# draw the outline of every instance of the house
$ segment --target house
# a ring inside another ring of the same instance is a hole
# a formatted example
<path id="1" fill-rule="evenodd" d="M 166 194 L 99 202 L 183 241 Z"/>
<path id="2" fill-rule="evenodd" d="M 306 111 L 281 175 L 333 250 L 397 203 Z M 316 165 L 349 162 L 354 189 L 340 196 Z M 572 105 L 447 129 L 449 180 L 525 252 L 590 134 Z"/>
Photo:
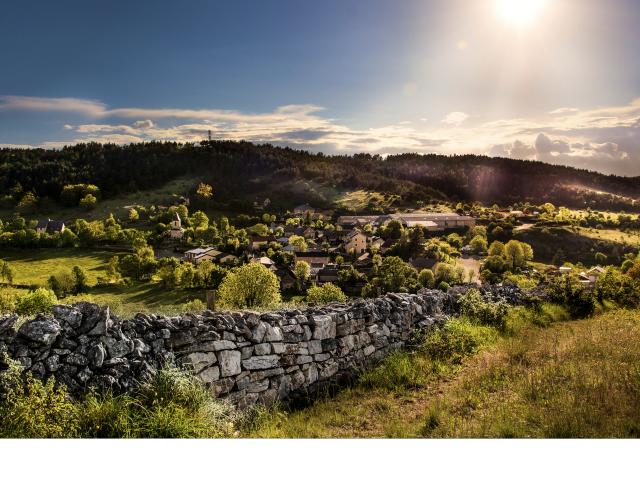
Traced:
<path id="1" fill-rule="evenodd" d="M 318 270 L 317 275 L 317 282 L 321 284 L 326 283 L 335 283 L 339 280 L 338 274 L 339 270 L 339 266 L 335 264 L 329 264 Z"/>
<path id="2" fill-rule="evenodd" d="M 276 270 L 275 263 L 275 262 L 268 257 L 264 256 L 260 256 L 262 257 L 255 257 L 250 260 L 251 263 L 258 263 L 273 271 L 274 270 Z"/>
<path id="3" fill-rule="evenodd" d="M 381 249 L 385 242 L 381 237 L 372 237 L 370 243 L 370 247 L 372 248 Z"/>
<path id="4" fill-rule="evenodd" d="M 310 251 L 306 252 L 295 252 L 295 261 L 305 261 L 310 265 L 311 269 L 311 276 L 315 277 L 320 269 L 321 269 L 330 262 L 330 258 L 328 253 L 317 251 Z"/>
<path id="5" fill-rule="evenodd" d="M 359 230 L 353 230 L 345 239 L 343 244 L 343 248 L 345 252 L 353 252 L 357 255 L 364 253 L 367 250 L 369 242 L 369 237 L 365 234 Z"/>
<path id="6" fill-rule="evenodd" d="M 216 258 L 222 255 L 222 252 L 216 250 L 212 247 L 203 247 L 189 250 L 185 252 L 185 260 L 190 262 L 196 264 L 196 265 L 205 260 L 215 261 Z"/>
<path id="7" fill-rule="evenodd" d="M 278 267 L 275 272 L 280 282 L 280 286 L 281 290 L 290 290 L 296 287 L 297 281 L 295 274 L 290 267 Z"/>
<path id="8" fill-rule="evenodd" d="M 605 269 L 599 266 L 597 266 L 590 269 L 586 272 L 580 272 L 579 276 L 581 283 L 585 284 L 592 287 L 594 287 L 600 275 L 604 273 Z"/>
<path id="9" fill-rule="evenodd" d="M 252 236 L 250 240 L 249 246 L 250 250 L 254 251 L 259 250 L 267 245 L 272 242 L 277 242 L 276 238 L 272 235 L 265 236 Z"/>
<path id="10" fill-rule="evenodd" d="M 171 222 L 170 225 L 169 237 L 172 239 L 179 239 L 183 238 L 184 234 L 184 229 L 181 224 L 181 219 L 178 213 L 176 212 L 174 217 Z"/>
<path id="11" fill-rule="evenodd" d="M 62 233 L 65 229 L 65 225 L 63 221 L 57 220 L 45 219 L 47 220 L 42 219 L 37 222 L 36 228 L 36 232 L 40 235 L 46 233 L 52 234 L 55 233 Z"/>

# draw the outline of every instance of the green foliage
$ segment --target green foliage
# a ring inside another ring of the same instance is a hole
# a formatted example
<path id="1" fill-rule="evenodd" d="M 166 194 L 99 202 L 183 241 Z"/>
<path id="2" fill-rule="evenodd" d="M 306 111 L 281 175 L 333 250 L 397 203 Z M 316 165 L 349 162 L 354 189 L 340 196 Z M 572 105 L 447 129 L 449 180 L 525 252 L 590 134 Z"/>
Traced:
<path id="1" fill-rule="evenodd" d="M 425 370 L 424 365 L 420 365 L 415 353 L 398 351 L 388 356 L 379 366 L 371 370 L 364 372 L 359 378 L 358 383 L 363 387 L 371 389 L 380 389 L 392 391 L 402 391 L 408 389 L 417 388 L 423 385 L 427 381 L 429 372 Z"/>
<path id="2" fill-rule="evenodd" d="M 218 297 L 222 306 L 229 308 L 244 308 L 267 307 L 272 306 L 280 302 L 279 281 L 276 275 L 261 264 L 255 263 L 250 263 L 237 268 L 230 271 L 222 282 L 218 290 Z"/>
<path id="3" fill-rule="evenodd" d="M 15 311 L 17 300 L 17 295 L 8 289 L 4 288 L 0 288 L 0 314 L 9 313 Z"/>
<path id="4" fill-rule="evenodd" d="M 486 237 L 479 235 L 475 235 L 469 243 L 469 245 L 474 253 L 477 255 L 483 254 L 487 252 L 487 242 Z"/>
<path id="5" fill-rule="evenodd" d="M 52 377 L 45 384 L 36 379 L 29 372 L 23 380 L 21 367 L 15 362 L 5 359 L 10 368 L 0 374 L 0 438 L 70 438 L 78 435 L 78 420 L 81 410 L 69 400 L 64 386 L 56 388 Z"/>
<path id="6" fill-rule="evenodd" d="M 73 282 L 73 290 L 75 294 L 78 294 L 86 292 L 88 288 L 88 281 L 86 272 L 79 266 L 75 265 L 72 270 Z"/>
<path id="7" fill-rule="evenodd" d="M 485 325 L 489 325 L 503 330 L 505 326 L 505 319 L 508 312 L 508 304 L 502 300 L 494 302 L 484 300 L 478 289 L 471 289 L 458 299 L 458 303 L 461 314 L 478 322 Z"/>
<path id="8" fill-rule="evenodd" d="M 371 282 L 372 285 L 379 289 L 381 293 L 394 292 L 407 292 L 415 290 L 419 287 L 417 275 L 417 271 L 412 266 L 396 256 L 383 257 L 381 264 L 375 268 L 375 272 L 374 277 Z"/>
<path id="9" fill-rule="evenodd" d="M 587 317 L 593 314 L 596 306 L 594 296 L 592 292 L 580 282 L 576 274 L 565 274 L 560 276 L 553 278 L 547 284 L 546 291 L 551 300 L 567 307 L 572 317 L 577 318 Z"/>
<path id="10" fill-rule="evenodd" d="M 71 272 L 67 270 L 64 270 L 50 276 L 47 282 L 49 287 L 55 294 L 59 298 L 63 298 L 73 292 L 75 283 L 74 278 Z"/>
<path id="11" fill-rule="evenodd" d="M 431 359 L 443 362 L 447 362 L 455 364 L 460 364 L 464 358 L 475 353 L 481 348 L 495 342 L 498 337 L 496 330 L 488 326 L 480 325 L 466 318 L 459 318 L 448 322 L 433 332 L 425 336 L 419 350 L 427 354 Z"/>
<path id="12" fill-rule="evenodd" d="M 425 268 L 418 273 L 418 281 L 422 287 L 427 288 L 433 287 L 435 283 L 435 275 L 431 269 Z"/>
<path id="13" fill-rule="evenodd" d="M 464 268 L 458 265 L 442 262 L 437 264 L 434 269 L 435 283 L 438 287 L 442 284 L 447 284 L 447 286 L 463 283 L 464 281 Z"/>
<path id="14" fill-rule="evenodd" d="M 91 210 L 96 207 L 97 199 L 94 195 L 90 194 L 88 194 L 82 198 L 79 203 L 80 206 L 87 210 Z"/>
<path id="15" fill-rule="evenodd" d="M 205 311 L 207 306 L 202 300 L 194 299 L 189 301 L 182 304 L 181 309 L 182 312 L 191 312 L 195 313 Z"/>
<path id="16" fill-rule="evenodd" d="M 348 299 L 339 287 L 330 283 L 326 283 L 321 286 L 313 286 L 308 289 L 306 298 L 307 302 L 317 304 L 317 305 L 335 302 L 344 302 Z"/>
<path id="17" fill-rule="evenodd" d="M 33 315 L 37 313 L 46 313 L 51 311 L 52 307 L 56 304 L 58 300 L 54 292 L 48 289 L 43 288 L 39 288 L 19 298 L 16 305 L 16 312 L 21 315 Z"/>
<path id="18" fill-rule="evenodd" d="M 0 259 L 0 277 L 3 281 L 7 283 L 12 284 L 14 279 L 14 273 L 12 268 L 9 262 Z"/>
<path id="19" fill-rule="evenodd" d="M 294 268 L 294 274 L 296 278 L 296 282 L 297 284 L 298 290 L 301 290 L 303 286 L 308 280 L 310 276 L 311 272 L 311 268 L 308 262 L 302 261 L 296 261 Z"/>

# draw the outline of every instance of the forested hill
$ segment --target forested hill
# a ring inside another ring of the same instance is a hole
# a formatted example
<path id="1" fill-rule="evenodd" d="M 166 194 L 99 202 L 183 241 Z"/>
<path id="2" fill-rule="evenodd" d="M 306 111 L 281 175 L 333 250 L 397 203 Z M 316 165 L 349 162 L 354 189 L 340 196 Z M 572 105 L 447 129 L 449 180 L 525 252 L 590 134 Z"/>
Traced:
<path id="1" fill-rule="evenodd" d="M 39 197 L 59 198 L 63 185 L 85 183 L 97 184 L 105 197 L 158 187 L 180 176 L 191 175 L 213 185 L 217 198 L 241 209 L 255 199 L 269 197 L 277 205 L 285 207 L 304 201 L 329 204 L 331 197 L 320 192 L 363 190 L 399 195 L 402 202 L 414 202 L 419 200 L 442 199 L 507 204 L 523 201 L 534 203 L 550 202 L 569 206 L 640 211 L 640 177 L 621 177 L 537 162 L 469 155 L 402 154 L 384 158 L 367 154 L 331 156 L 269 145 L 256 145 L 246 142 L 213 141 L 199 145 L 156 142 L 126 145 L 79 144 L 59 150 L 27 149 L 0 149 L 0 193 L 17 189 L 32 191 Z"/>

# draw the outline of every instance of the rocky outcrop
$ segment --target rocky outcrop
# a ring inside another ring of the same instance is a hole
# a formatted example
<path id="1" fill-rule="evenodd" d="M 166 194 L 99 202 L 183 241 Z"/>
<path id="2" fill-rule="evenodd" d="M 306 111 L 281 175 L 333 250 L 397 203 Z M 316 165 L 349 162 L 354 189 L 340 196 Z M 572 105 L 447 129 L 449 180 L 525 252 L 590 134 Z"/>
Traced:
<path id="1" fill-rule="evenodd" d="M 265 313 L 249 312 L 210 312 L 170 317 L 139 313 L 130 320 L 122 320 L 111 315 L 108 308 L 85 302 L 54 307 L 52 314 L 41 314 L 21 324 L 15 315 L 0 317 L 0 349 L 21 363 L 26 370 L 41 378 L 55 377 L 57 381 L 66 384 L 72 393 L 80 393 L 89 387 L 124 392 L 152 377 L 155 371 L 168 363 L 176 363 L 190 370 L 218 397 L 225 397 L 242 408 L 258 403 L 267 404 L 305 394 L 323 384 L 339 381 L 380 360 L 391 351 L 405 346 L 417 330 L 426 331 L 456 312 L 456 295 L 434 290 L 424 290 L 417 294 L 391 294 L 375 299 L 362 299 L 346 304 L 334 304 L 302 310 L 284 310 Z"/>

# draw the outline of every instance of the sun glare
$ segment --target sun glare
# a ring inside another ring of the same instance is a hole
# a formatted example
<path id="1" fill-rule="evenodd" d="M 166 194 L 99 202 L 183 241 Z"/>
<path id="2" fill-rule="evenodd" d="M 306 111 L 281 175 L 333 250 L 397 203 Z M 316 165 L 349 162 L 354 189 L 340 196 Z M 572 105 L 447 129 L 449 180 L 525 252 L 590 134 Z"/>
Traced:
<path id="1" fill-rule="evenodd" d="M 533 23 L 540 14 L 545 4 L 545 0 L 495 0 L 495 7 L 497 16 L 506 23 L 517 28 L 523 28 Z"/>

